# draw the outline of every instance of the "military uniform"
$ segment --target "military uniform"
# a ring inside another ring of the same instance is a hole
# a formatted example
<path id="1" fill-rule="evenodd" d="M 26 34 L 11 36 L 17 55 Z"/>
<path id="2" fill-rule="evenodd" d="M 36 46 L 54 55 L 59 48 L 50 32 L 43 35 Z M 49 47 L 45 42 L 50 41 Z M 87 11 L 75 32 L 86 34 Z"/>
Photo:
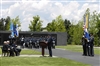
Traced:
<path id="1" fill-rule="evenodd" d="M 91 35 L 90 40 L 90 55 L 93 56 L 94 56 L 94 48 L 93 50 L 94 42 L 93 44 L 94 40 L 94 39 L 93 35 Z"/>
<path id="2" fill-rule="evenodd" d="M 87 51 L 86 40 L 83 35 L 82 39 L 82 43 L 83 49 L 83 56 L 87 56 Z"/>

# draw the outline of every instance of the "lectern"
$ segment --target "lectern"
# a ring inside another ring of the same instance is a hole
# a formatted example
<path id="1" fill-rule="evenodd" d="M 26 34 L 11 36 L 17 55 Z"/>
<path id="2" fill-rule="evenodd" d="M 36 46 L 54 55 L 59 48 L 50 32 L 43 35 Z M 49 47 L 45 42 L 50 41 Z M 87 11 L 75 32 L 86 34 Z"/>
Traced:
<path id="1" fill-rule="evenodd" d="M 47 43 L 43 41 L 39 42 L 39 43 L 42 49 L 42 55 L 43 57 L 45 53 L 44 50 L 47 46 Z"/>

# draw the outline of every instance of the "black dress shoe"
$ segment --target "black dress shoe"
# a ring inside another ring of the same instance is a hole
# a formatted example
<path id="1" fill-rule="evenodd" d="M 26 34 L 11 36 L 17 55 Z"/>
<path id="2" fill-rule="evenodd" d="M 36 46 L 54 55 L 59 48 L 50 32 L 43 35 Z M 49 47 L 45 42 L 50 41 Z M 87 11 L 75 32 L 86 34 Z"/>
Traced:
<path id="1" fill-rule="evenodd" d="M 94 55 L 90 55 L 93 57 L 94 57 Z"/>
<path id="2" fill-rule="evenodd" d="M 86 56 L 88 55 L 82 54 L 82 56 Z"/>
<path id="3" fill-rule="evenodd" d="M 82 56 L 85 56 L 83 53 Z"/>
<path id="4" fill-rule="evenodd" d="M 49 56 L 47 57 L 51 57 L 53 56 Z"/>

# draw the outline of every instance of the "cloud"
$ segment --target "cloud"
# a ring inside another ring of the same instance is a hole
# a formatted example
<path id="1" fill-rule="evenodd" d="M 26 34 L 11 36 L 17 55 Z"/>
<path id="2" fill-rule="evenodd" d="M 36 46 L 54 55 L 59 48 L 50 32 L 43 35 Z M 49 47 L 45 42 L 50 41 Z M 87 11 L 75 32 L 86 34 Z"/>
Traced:
<path id="1" fill-rule="evenodd" d="M 100 12 L 99 7 L 100 9 L 99 5 L 100 5 L 98 2 L 84 2 L 72 1 L 68 1 L 64 2 L 58 1 L 56 0 L 55 2 L 51 1 L 53 2 L 49 2 L 52 0 L 39 0 L 41 1 L 37 0 L 39 1 L 35 0 L 17 0 L 20 1 L 21 2 L 17 2 L 18 1 L 16 0 L 13 1 L 17 1 L 15 2 L 3 2 L 2 5 L 3 3 L 2 10 L 2 17 L 11 16 L 9 17 L 14 18 L 19 15 L 20 20 L 21 24 L 21 28 L 23 31 L 28 30 L 30 29 L 28 27 L 30 23 L 30 20 L 32 20 L 32 17 L 38 15 L 39 15 L 41 20 L 43 20 L 43 27 L 45 27 L 45 26 L 59 15 L 63 15 L 61 16 L 65 19 L 66 17 L 67 19 L 76 21 L 77 24 L 78 20 L 82 19 L 83 14 L 84 14 L 86 9 L 89 8 L 90 8 L 90 11 L 91 13 L 95 10 L 99 12 Z M 7 1 L 12 1 L 10 0 L 4 0 Z M 92 0 L 94 1 L 96 0 Z"/>
<path id="2" fill-rule="evenodd" d="M 87 3 L 83 4 L 83 5 L 81 9 L 82 10 L 83 8 L 84 12 L 87 8 L 89 8 L 91 13 L 96 10 L 98 13 L 99 9 L 99 3 L 93 3 L 95 4 L 90 3 Z"/>
<path id="3" fill-rule="evenodd" d="M 6 2 L 17 1 L 23 1 L 21 0 L 1 0 Z"/>
<path id="4" fill-rule="evenodd" d="M 94 2 L 98 2 L 100 0 L 87 0 L 85 1 Z"/>

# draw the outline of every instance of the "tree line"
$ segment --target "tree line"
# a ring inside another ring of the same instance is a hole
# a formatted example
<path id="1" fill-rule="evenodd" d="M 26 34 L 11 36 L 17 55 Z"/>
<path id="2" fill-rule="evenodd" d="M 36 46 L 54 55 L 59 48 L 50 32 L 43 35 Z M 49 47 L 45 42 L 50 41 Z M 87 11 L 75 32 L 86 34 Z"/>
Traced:
<path id="1" fill-rule="evenodd" d="M 90 11 L 90 10 L 88 7 L 84 14 L 82 18 L 79 20 L 77 24 L 73 24 L 74 22 L 75 21 L 71 21 L 67 19 L 63 19 L 61 15 L 58 16 L 50 22 L 48 23 L 46 27 L 42 27 L 43 22 L 44 21 L 40 19 L 39 15 L 33 16 L 33 18 L 34 19 L 30 20 L 29 28 L 30 30 L 28 31 L 41 31 L 45 29 L 46 30 L 49 32 L 67 32 L 67 39 L 68 37 L 67 41 L 69 41 L 66 43 L 70 44 L 81 45 L 81 39 L 84 31 L 83 30 L 83 25 L 84 21 L 83 19 L 85 14 L 89 14 L 89 27 L 88 29 L 89 33 L 93 33 L 95 39 L 94 42 L 95 46 L 100 46 L 100 13 L 99 13 L 95 11 L 94 10 L 91 14 Z M 0 30 L 8 31 L 10 27 L 10 23 L 13 22 L 14 24 L 18 24 L 19 27 L 21 27 L 21 23 L 18 15 L 16 18 L 12 19 L 11 20 L 10 16 L 5 17 L 7 18 L 1 18 L 0 21 Z M 19 29 L 20 31 L 22 30 L 20 29 Z"/>

